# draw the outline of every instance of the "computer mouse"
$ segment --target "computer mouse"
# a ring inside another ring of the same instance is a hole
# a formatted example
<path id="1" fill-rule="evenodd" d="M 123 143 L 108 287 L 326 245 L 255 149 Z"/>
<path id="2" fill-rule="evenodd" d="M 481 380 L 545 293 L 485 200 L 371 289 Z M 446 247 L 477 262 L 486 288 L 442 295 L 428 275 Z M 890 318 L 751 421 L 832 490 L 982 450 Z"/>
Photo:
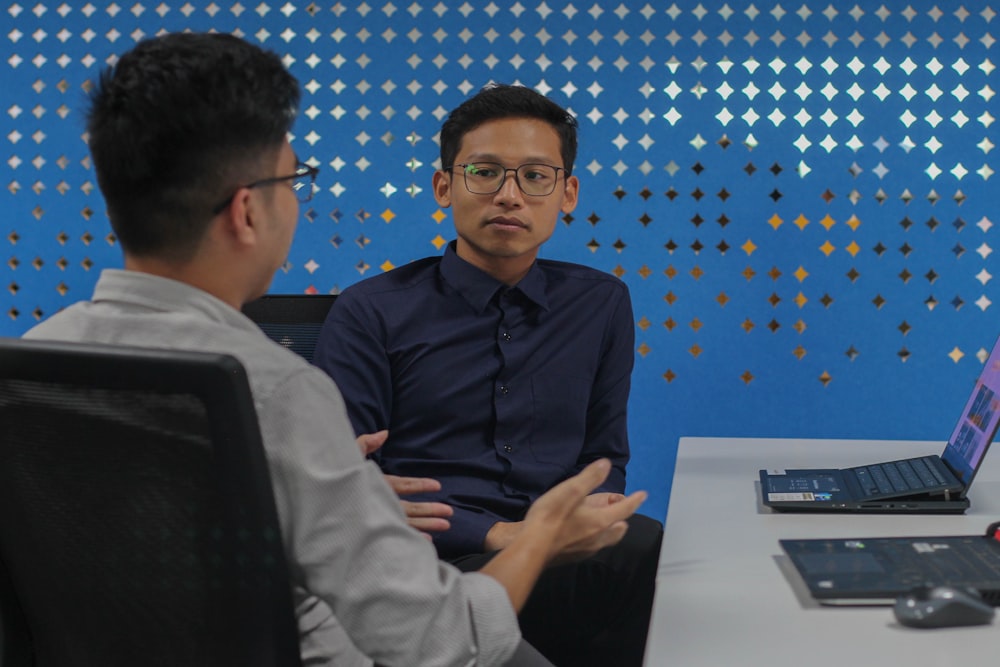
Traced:
<path id="1" fill-rule="evenodd" d="M 894 614 L 899 623 L 905 626 L 919 628 L 932 628 L 991 624 L 995 613 L 994 608 L 982 599 L 975 590 L 945 586 L 922 586 L 914 589 L 898 598 L 894 607 Z"/>

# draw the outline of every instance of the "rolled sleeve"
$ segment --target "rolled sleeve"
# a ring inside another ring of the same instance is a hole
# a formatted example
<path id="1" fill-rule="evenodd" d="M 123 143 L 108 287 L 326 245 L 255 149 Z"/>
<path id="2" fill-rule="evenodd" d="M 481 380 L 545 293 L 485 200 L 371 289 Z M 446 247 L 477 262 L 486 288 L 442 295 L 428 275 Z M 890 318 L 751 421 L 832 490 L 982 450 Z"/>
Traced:
<path id="1" fill-rule="evenodd" d="M 406 524 L 399 502 L 376 465 L 363 459 L 350 429 L 339 392 L 319 370 L 310 368 L 278 387 L 262 406 L 261 420 L 266 442 L 281 443 L 269 448 L 283 530 L 298 585 L 325 603 L 359 651 L 383 665 L 501 665 L 515 650 L 520 637 L 516 616 L 503 587 L 487 575 L 465 574 L 439 560 L 433 546 Z"/>

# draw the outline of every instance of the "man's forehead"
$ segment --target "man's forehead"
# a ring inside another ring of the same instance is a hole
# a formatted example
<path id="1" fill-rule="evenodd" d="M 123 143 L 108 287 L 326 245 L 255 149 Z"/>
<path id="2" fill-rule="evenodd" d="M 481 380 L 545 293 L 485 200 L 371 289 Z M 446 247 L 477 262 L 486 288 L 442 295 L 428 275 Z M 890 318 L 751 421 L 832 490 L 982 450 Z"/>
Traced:
<path id="1" fill-rule="evenodd" d="M 561 164 L 561 139 L 555 128 L 541 119 L 514 117 L 488 120 L 472 128 L 461 137 L 458 148 L 458 154 L 465 161 L 487 161 L 500 162 L 511 159 L 518 159 L 521 163 L 532 162 L 539 162 L 551 164 Z"/>

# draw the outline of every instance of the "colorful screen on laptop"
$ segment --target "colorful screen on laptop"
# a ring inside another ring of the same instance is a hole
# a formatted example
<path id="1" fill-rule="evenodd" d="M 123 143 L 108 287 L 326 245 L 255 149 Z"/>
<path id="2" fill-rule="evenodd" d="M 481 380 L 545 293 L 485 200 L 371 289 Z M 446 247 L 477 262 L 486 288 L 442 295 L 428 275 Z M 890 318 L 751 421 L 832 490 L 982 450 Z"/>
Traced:
<path id="1" fill-rule="evenodd" d="M 999 339 L 987 361 L 961 416 L 942 457 L 966 485 L 970 483 L 997 429 L 998 420 L 1000 420 L 1000 341 Z"/>

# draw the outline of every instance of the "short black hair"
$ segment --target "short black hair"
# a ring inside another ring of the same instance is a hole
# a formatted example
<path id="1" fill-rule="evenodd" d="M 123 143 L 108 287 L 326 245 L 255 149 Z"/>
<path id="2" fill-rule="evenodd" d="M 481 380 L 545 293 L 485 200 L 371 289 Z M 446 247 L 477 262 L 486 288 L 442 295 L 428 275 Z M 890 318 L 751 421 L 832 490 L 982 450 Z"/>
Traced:
<path id="1" fill-rule="evenodd" d="M 300 98 L 298 82 L 285 68 L 279 56 L 231 35 L 203 33 L 173 33 L 142 41 L 101 74 L 90 100 L 87 116 L 88 142 L 112 227 L 124 250 L 135 255 L 185 259 L 193 254 L 213 216 L 213 208 L 241 184 L 263 177 L 259 170 L 275 157 L 293 123 Z"/>
<path id="2" fill-rule="evenodd" d="M 561 155 L 567 175 L 572 173 L 577 150 L 577 120 L 566 110 L 540 93 L 524 86 L 503 84 L 490 84 L 450 112 L 442 127 L 440 134 L 440 155 L 442 168 L 451 166 L 458 154 L 463 137 L 469 132 L 488 121 L 509 118 L 527 118 L 541 120 L 552 126 L 559 136 Z"/>

